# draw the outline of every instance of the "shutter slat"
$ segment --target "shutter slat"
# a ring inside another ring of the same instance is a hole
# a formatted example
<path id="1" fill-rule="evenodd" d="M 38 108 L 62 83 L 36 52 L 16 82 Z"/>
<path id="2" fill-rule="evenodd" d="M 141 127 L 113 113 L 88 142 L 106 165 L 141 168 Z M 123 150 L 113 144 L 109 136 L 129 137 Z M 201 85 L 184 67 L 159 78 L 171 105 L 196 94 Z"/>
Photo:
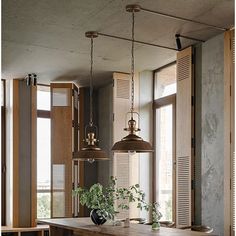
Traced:
<path id="1" fill-rule="evenodd" d="M 130 99 L 130 81 L 128 80 L 121 79 L 117 79 L 116 82 L 116 97 L 119 98 L 126 99 Z"/>
<path id="2" fill-rule="evenodd" d="M 191 101 L 192 97 L 192 48 L 187 48 L 177 54 L 177 93 L 176 100 L 177 98 L 176 117 L 176 226 L 178 227 L 187 226 L 191 225 L 192 212 L 191 211 L 192 206 L 191 187 L 191 180 L 192 175 L 191 171 L 192 165 L 191 156 L 192 151 L 191 147 L 192 129 L 192 105 Z"/>

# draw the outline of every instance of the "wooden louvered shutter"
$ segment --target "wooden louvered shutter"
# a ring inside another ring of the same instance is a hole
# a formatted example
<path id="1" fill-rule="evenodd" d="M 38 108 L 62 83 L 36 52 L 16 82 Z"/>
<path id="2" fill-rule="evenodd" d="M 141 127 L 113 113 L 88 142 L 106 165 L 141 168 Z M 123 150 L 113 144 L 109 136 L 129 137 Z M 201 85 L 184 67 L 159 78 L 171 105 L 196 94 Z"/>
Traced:
<path id="1" fill-rule="evenodd" d="M 225 217 L 224 226 L 224 235 L 235 235 L 235 123 L 234 125 L 235 119 L 235 83 L 234 79 L 235 59 L 235 47 L 234 30 L 224 32 L 224 213 Z"/>
<path id="2" fill-rule="evenodd" d="M 192 148 L 192 137 L 193 133 L 192 124 L 193 120 L 192 111 L 193 82 L 192 57 L 192 48 L 190 47 L 182 51 L 177 53 L 177 85 L 176 108 L 176 226 L 178 227 L 191 225 L 192 219 L 192 201 L 193 203 L 191 186 L 192 178 L 192 166 L 193 161 Z"/>
<path id="3" fill-rule="evenodd" d="M 127 131 L 124 131 L 125 126 L 127 126 L 126 120 L 126 112 L 130 111 L 131 99 L 131 82 L 129 74 L 119 73 L 114 73 L 113 76 L 114 83 L 113 92 L 113 111 L 114 115 L 113 130 L 113 143 L 121 140 L 124 136 L 128 135 Z M 137 153 L 131 157 L 126 153 L 114 153 L 113 170 L 113 175 L 117 177 L 117 187 L 127 187 L 133 184 L 139 183 L 139 158 L 136 158 L 140 155 Z M 130 203 L 130 211 L 124 210 L 119 210 L 118 218 L 137 217 L 139 213 L 138 209 Z M 137 86 L 137 83 L 134 84 Z M 119 204 L 119 202 L 116 203 Z"/>
<path id="4" fill-rule="evenodd" d="M 125 125 L 125 114 L 129 111 L 130 103 L 130 80 L 128 74 L 114 73 L 113 76 L 114 83 L 113 98 L 114 124 L 113 122 L 113 139 L 114 143 L 121 140 L 127 133 L 123 130 Z M 116 176 L 117 180 L 117 187 L 129 187 L 129 159 L 128 154 L 124 153 L 114 153 L 113 172 L 114 176 Z M 120 211 L 119 218 L 124 218 L 128 217 L 128 211 Z"/>

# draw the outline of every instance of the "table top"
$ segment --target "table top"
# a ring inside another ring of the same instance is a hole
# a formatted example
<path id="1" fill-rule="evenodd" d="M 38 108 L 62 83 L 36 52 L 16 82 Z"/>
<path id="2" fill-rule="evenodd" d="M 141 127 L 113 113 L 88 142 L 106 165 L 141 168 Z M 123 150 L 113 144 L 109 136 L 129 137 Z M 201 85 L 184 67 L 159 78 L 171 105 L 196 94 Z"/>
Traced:
<path id="1" fill-rule="evenodd" d="M 151 231 L 151 225 L 147 225 L 131 223 L 129 228 L 125 228 L 122 226 L 114 226 L 106 224 L 99 226 L 94 225 L 89 217 L 84 217 L 82 218 L 71 218 L 49 219 L 41 220 L 42 223 L 47 224 L 51 226 L 74 231 L 75 234 L 80 233 L 84 234 L 86 231 L 86 235 L 91 235 L 96 236 L 101 235 L 118 236 L 142 236 L 147 235 L 154 236 L 188 236 L 186 235 L 192 236 L 207 235 L 206 233 L 190 231 L 191 230 L 181 230 L 181 229 L 161 227 L 158 231 Z"/>
<path id="2" fill-rule="evenodd" d="M 25 227 L 17 228 L 10 226 L 1 226 L 1 232 L 5 233 L 10 232 L 23 232 L 38 231 L 47 230 L 49 229 L 48 225 L 38 225 L 35 227 Z"/>

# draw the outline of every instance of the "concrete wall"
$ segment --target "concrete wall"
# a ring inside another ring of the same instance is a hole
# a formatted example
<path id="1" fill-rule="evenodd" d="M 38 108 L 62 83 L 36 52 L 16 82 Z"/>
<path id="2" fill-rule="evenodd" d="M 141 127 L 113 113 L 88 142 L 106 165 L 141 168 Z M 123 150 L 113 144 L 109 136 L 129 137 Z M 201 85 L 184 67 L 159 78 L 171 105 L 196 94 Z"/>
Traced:
<path id="1" fill-rule="evenodd" d="M 214 228 L 214 234 L 224 235 L 224 111 L 224 39 L 223 33 L 222 34 L 213 38 L 202 44 L 202 47 L 197 48 L 198 59 L 196 63 L 198 71 L 196 75 L 196 93 L 198 97 L 196 108 L 196 138 L 197 136 L 196 170 L 198 176 L 200 173 L 201 178 L 197 180 L 196 197 L 196 207 L 198 215 L 196 216 L 196 220 L 202 224 L 207 225 Z M 201 214 L 198 208 L 199 206 L 201 210 Z"/>
<path id="2" fill-rule="evenodd" d="M 144 140 L 152 143 L 153 137 L 153 114 L 152 110 L 153 92 L 153 71 L 144 71 L 140 73 L 139 82 L 140 86 L 139 91 L 139 102 L 140 122 L 140 126 L 141 130 L 140 135 Z M 145 198 L 147 202 L 152 202 L 152 161 L 153 155 L 150 153 L 140 153 L 140 173 L 139 178 L 140 188 L 145 192 L 146 196 Z M 146 211 L 142 211 L 140 216 L 149 220 L 149 215 Z"/>
<path id="3" fill-rule="evenodd" d="M 201 167 L 202 163 L 201 159 L 202 143 L 202 93 L 202 44 L 198 44 L 195 49 L 195 62 L 196 60 L 195 69 L 195 139 L 195 177 L 194 175 L 195 183 L 195 203 L 194 220 L 194 224 L 199 225 L 201 224 L 201 218 L 202 200 L 202 196 L 201 188 L 202 190 L 201 181 L 201 174 L 202 176 Z"/>
<path id="4" fill-rule="evenodd" d="M 88 189 L 89 188 L 94 184 L 98 182 L 97 169 L 98 162 L 96 161 L 92 163 L 85 161 L 84 164 L 84 187 Z M 85 126 L 88 125 L 89 119 L 90 110 L 89 107 L 89 89 L 85 89 L 84 94 L 84 116 Z M 93 91 L 93 121 L 95 125 L 98 125 L 97 120 L 97 92 L 95 91 Z M 89 216 L 90 212 L 91 211 L 86 208 L 88 207 L 85 207 L 84 212 L 84 216 Z"/>
<path id="5" fill-rule="evenodd" d="M 93 162 L 92 164 L 86 161 L 84 163 L 84 186 L 88 188 L 92 185 L 98 182 L 97 179 L 98 179 L 97 174 L 97 161 Z M 90 105 L 89 93 L 89 89 L 85 89 L 84 98 L 84 116 L 85 126 L 88 125 L 89 119 L 90 110 L 89 103 Z M 94 125 L 98 125 L 97 110 L 97 92 L 95 91 L 93 91 L 93 121 Z"/>
<path id="6" fill-rule="evenodd" d="M 111 151 L 111 150 L 113 143 L 113 101 L 113 85 L 112 83 L 103 87 L 98 90 L 98 114 L 99 136 L 100 142 L 99 144 L 100 148 L 101 148 L 108 153 L 110 160 L 108 161 L 102 161 L 98 163 L 98 182 L 105 186 L 107 186 L 109 181 L 109 177 L 113 175 L 112 171 L 113 167 L 113 155 Z"/>

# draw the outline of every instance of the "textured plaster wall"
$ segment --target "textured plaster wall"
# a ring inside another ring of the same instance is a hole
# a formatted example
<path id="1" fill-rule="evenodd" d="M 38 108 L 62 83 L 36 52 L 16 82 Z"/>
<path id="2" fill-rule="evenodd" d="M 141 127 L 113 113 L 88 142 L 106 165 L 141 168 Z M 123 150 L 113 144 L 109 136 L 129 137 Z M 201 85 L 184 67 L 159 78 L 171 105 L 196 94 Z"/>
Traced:
<path id="1" fill-rule="evenodd" d="M 223 34 L 220 35 L 209 40 L 202 45 L 202 90 L 201 125 L 202 134 L 201 135 L 202 139 L 201 152 L 201 177 L 202 187 L 201 191 L 202 207 L 201 219 L 203 224 L 208 225 L 214 228 L 214 234 L 224 235 L 224 112 L 224 62 L 224 41 Z"/>

